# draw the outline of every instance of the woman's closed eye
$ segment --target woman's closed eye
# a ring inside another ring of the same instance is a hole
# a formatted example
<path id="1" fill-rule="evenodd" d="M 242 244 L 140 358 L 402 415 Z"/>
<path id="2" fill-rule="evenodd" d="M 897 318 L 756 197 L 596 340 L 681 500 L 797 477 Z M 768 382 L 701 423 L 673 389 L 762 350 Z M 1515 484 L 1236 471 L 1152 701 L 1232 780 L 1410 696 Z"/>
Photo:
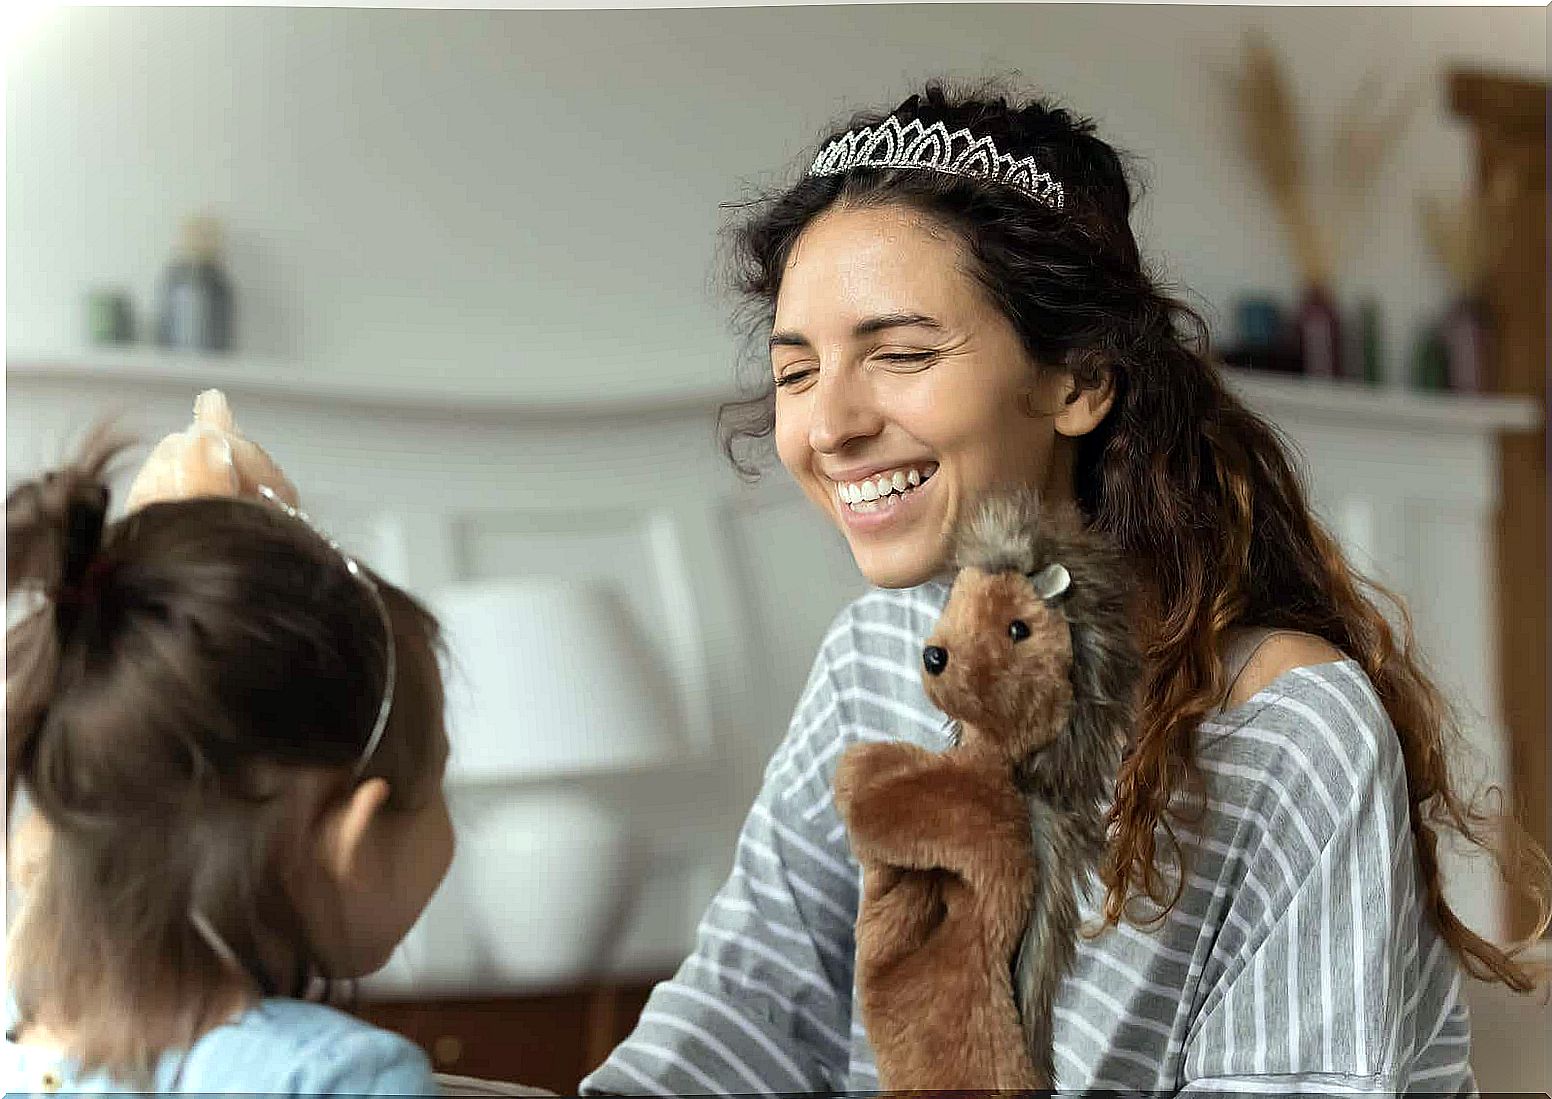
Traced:
<path id="1" fill-rule="evenodd" d="M 910 372 L 923 369 L 933 364 L 942 353 L 935 350 L 880 350 L 871 354 L 867 361 L 872 364 L 880 364 L 887 368 Z M 774 370 L 775 375 L 774 382 L 778 388 L 794 387 L 811 381 L 819 370 L 818 365 L 809 360 L 777 365 Z"/>
<path id="2" fill-rule="evenodd" d="M 775 385 L 779 387 L 790 387 L 807 380 L 817 373 L 817 368 L 809 365 L 795 365 L 780 369 L 776 372 Z"/>
<path id="3" fill-rule="evenodd" d="M 923 367 L 929 365 L 938 358 L 940 352 L 929 350 L 925 351 L 880 351 L 873 356 L 874 360 L 894 366 L 900 366 L 904 367 L 917 366 Z"/>

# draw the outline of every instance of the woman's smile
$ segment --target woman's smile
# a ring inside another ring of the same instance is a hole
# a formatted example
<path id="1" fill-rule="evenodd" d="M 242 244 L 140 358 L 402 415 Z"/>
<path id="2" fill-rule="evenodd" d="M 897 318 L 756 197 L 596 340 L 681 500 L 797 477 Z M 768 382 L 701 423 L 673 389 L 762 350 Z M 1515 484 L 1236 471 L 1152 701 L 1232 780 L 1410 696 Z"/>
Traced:
<path id="1" fill-rule="evenodd" d="M 839 518 L 844 528 L 859 535 L 865 535 L 920 518 L 939 465 L 933 461 L 897 465 L 861 476 L 834 477 Z"/>

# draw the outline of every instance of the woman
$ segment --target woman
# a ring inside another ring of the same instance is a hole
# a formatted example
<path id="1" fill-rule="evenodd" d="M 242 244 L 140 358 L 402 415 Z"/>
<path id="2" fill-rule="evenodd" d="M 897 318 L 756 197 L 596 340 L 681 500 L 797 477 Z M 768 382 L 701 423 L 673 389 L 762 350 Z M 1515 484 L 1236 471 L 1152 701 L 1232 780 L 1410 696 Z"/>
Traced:
<path id="1" fill-rule="evenodd" d="M 1055 1007 L 1056 1072 L 1061 1089 L 1451 1091 L 1473 1088 L 1461 970 L 1524 990 L 1530 977 L 1511 957 L 1462 926 L 1441 897 L 1436 849 L 1441 826 L 1477 838 L 1483 826 L 1454 793 L 1443 750 L 1450 727 L 1446 704 L 1311 511 L 1277 435 L 1229 394 L 1205 354 L 1199 318 L 1162 294 L 1145 270 L 1127 220 L 1133 197 L 1119 157 L 1085 122 L 1047 104 L 952 98 L 934 86 L 888 115 L 863 115 L 825 144 L 807 176 L 756 212 L 738 235 L 741 286 L 769 324 L 771 386 L 728 442 L 773 434 L 780 462 L 846 537 L 873 589 L 836 619 L 740 837 L 732 874 L 704 916 L 694 954 L 653 995 L 634 1034 L 581 1086 L 584 1093 L 870 1090 L 879 1085 L 853 1002 L 853 931 L 860 881 L 831 797 L 830 781 L 842 750 L 859 740 L 901 737 L 942 748 L 944 722 L 920 688 L 920 647 L 946 597 L 945 536 L 983 493 L 1016 484 L 1071 502 L 1130 557 L 1145 593 L 1143 717 L 1114 793 L 1112 848 L 1088 909 L 1104 930 L 1084 942 Z M 1546 914 L 1547 860 L 1531 846 L 1509 864 Z"/>

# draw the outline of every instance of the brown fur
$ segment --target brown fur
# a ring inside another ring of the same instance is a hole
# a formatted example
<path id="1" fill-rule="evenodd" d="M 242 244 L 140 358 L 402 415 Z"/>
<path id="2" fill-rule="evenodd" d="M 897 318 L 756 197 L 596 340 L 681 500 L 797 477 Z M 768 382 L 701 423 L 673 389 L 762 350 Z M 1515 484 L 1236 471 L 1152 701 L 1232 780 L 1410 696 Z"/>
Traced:
<path id="1" fill-rule="evenodd" d="M 859 1004 L 885 1089 L 1048 1089 L 1054 1085 L 1050 1022 L 1053 994 L 1072 961 L 1079 921 L 1076 890 L 1097 866 L 1105 845 L 1101 803 L 1132 719 L 1139 666 L 1128 615 L 1124 571 L 1102 544 L 1084 533 L 1071 510 L 1041 509 L 1034 496 L 1020 495 L 989 501 L 961 534 L 955 555 L 960 572 L 929 644 L 949 653 L 941 674 L 923 676 L 928 697 L 955 721 L 955 746 L 941 754 L 900 742 L 855 745 L 842 758 L 835 780 L 837 802 L 865 877 L 856 934 Z M 1073 576 L 1069 590 L 1047 602 L 1036 595 L 1028 576 L 1055 561 Z M 1015 643 L 1008 630 L 1015 618 L 1028 626 L 1029 636 Z"/>

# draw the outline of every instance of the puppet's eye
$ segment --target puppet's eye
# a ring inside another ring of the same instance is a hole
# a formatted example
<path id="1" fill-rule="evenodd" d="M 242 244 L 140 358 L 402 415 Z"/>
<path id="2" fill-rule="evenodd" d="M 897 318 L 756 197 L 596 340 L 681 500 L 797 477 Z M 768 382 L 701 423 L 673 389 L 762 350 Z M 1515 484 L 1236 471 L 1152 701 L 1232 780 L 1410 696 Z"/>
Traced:
<path id="1" fill-rule="evenodd" d="M 1009 629 L 1009 635 L 1013 642 L 1019 642 L 1028 638 L 1031 632 L 1027 623 L 1022 620 L 1015 619 L 1011 623 Z"/>

